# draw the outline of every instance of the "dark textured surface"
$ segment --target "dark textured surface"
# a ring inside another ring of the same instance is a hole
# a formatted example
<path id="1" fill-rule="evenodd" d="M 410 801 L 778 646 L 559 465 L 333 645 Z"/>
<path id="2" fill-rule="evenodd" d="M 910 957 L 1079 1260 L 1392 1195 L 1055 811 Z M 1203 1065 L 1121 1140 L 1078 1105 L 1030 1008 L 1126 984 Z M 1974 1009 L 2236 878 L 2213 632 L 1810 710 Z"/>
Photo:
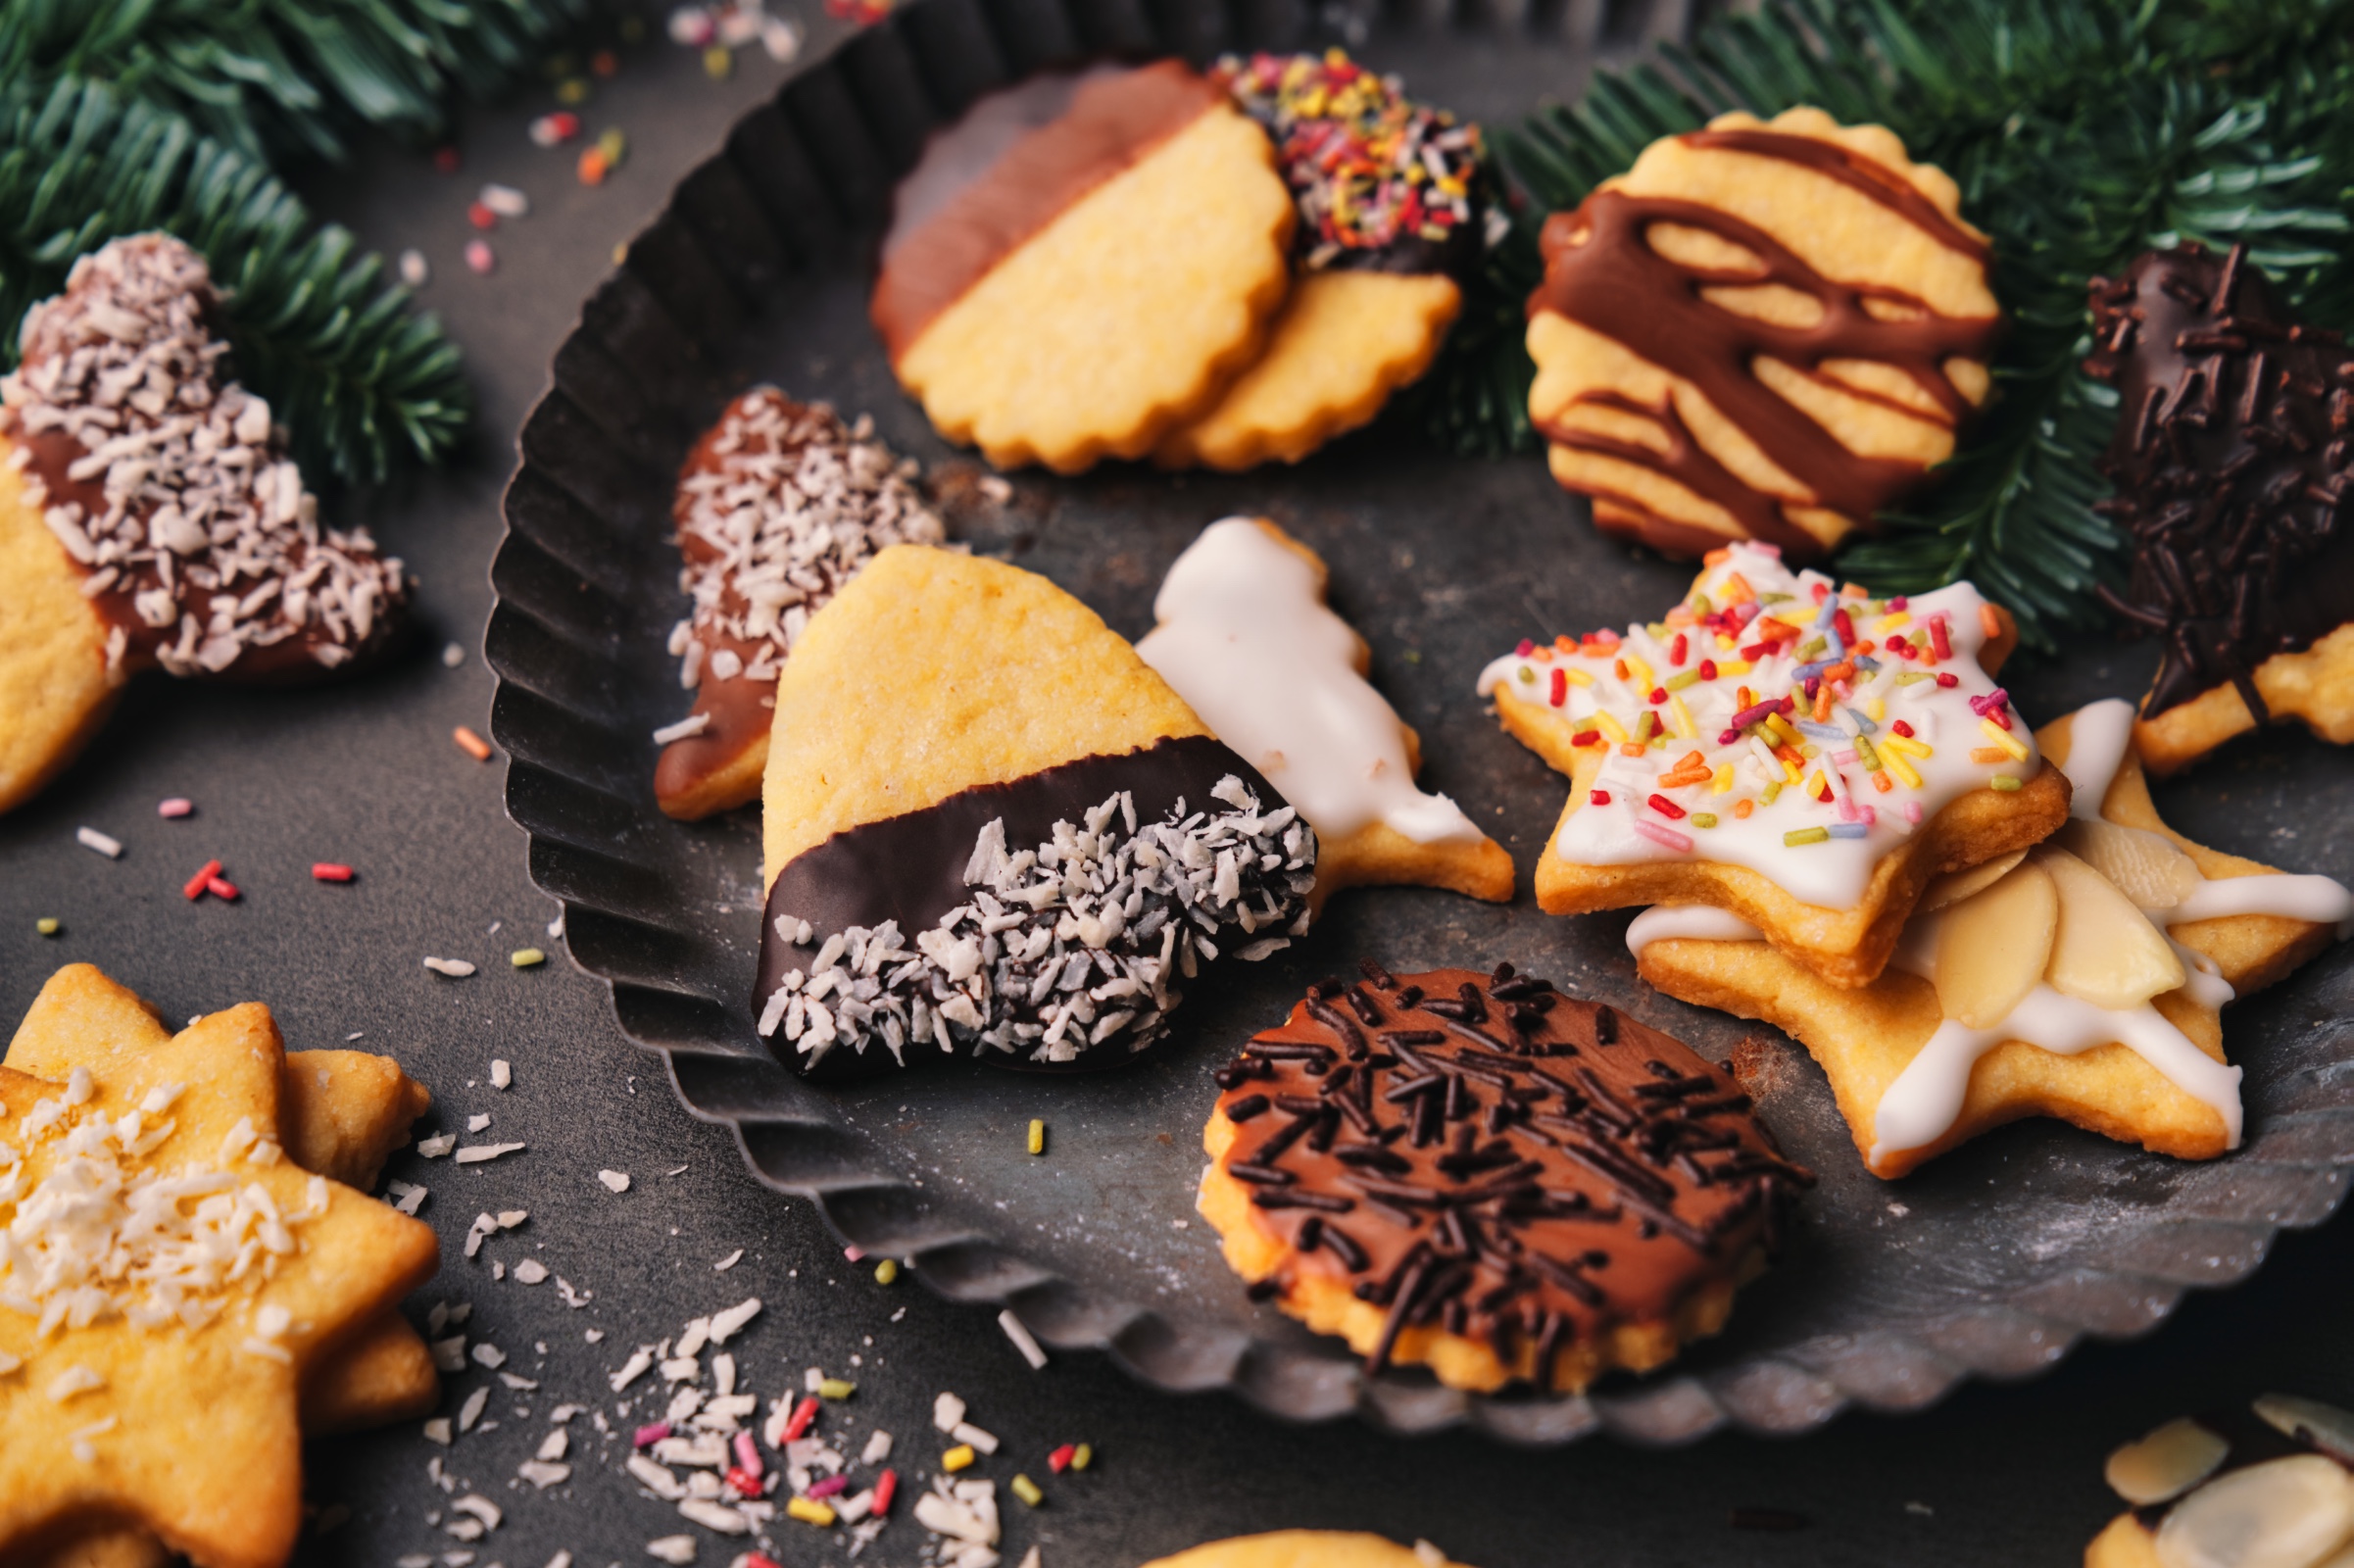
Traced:
<path id="1" fill-rule="evenodd" d="M 487 728 L 489 679 L 475 658 L 453 674 L 429 658 L 444 637 L 473 648 L 486 615 L 505 449 L 607 257 L 776 75 L 711 87 L 683 50 L 638 60 L 588 118 L 630 129 L 634 161 L 605 192 L 582 192 L 520 136 L 526 108 L 481 119 L 456 182 L 398 159 L 322 194 L 376 245 L 426 244 L 442 273 L 428 296 L 468 345 L 485 403 L 483 449 L 465 469 L 381 505 L 384 535 L 420 572 L 433 628 L 427 655 L 346 690 L 274 695 L 143 685 L 82 766 L 0 828 L 0 1018 L 17 1015 L 53 963 L 90 957 L 179 1015 L 255 997 L 273 1003 L 295 1046 L 361 1044 L 397 1053 L 441 1095 L 429 1131 L 483 1110 L 529 1151 L 475 1171 L 401 1156 L 391 1174 L 427 1183 L 449 1251 L 444 1279 L 418 1298 L 459 1298 L 542 1390 L 493 1403 L 501 1427 L 442 1451 L 406 1429 L 313 1447 L 313 1496 L 358 1513 L 315 1557 L 376 1563 L 455 1545 L 424 1520 L 447 1500 L 424 1474 L 429 1456 L 510 1507 L 479 1562 L 643 1561 L 642 1542 L 684 1526 L 584 1447 L 574 1482 L 539 1497 L 506 1490 L 554 1400 L 592 1398 L 627 1347 L 755 1292 L 769 1308 L 736 1346 L 751 1387 L 772 1395 L 818 1362 L 861 1380 L 850 1432 L 893 1428 L 911 1470 L 930 1469 L 929 1398 L 953 1387 L 1007 1444 L 981 1471 L 1005 1479 L 1064 1440 L 1097 1444 L 1098 1470 L 1048 1484 L 1046 1511 L 1009 1510 L 1009 1559 L 1039 1540 L 1051 1568 L 1119 1568 L 1211 1536 L 1299 1524 L 1426 1535 L 1480 1565 L 2070 1561 L 2114 1506 L 2097 1477 L 2106 1448 L 2163 1419 L 2280 1387 L 2354 1403 L 2343 1224 L 2280 1242 L 2280 1257 L 2242 1290 L 2189 1297 L 2161 1332 L 2128 1346 L 2089 1346 L 2033 1384 L 1969 1387 L 1928 1413 L 1847 1416 L 1798 1443 L 1725 1434 L 1670 1454 L 1608 1441 L 1527 1454 L 1467 1431 L 1405 1443 L 1349 1420 L 1296 1430 L 1227 1397 L 1177 1398 L 1144 1390 L 1101 1355 L 1068 1353 L 1032 1375 L 982 1312 L 848 1270 L 810 1208 L 747 1177 L 729 1133 L 692 1120 L 614 1027 L 601 985 L 562 964 L 515 974 L 505 952 L 547 939 L 522 837 L 499 812 L 500 775 L 449 746 L 452 723 Z M 1429 741 L 1432 780 L 1499 821 L 1526 873 L 1557 802 L 1557 787 L 1460 696 L 1484 653 L 1522 633 L 1624 618 L 1665 602 L 1684 575 L 1596 545 L 1532 465 L 1428 471 L 1361 442 L 1284 482 L 1170 482 L 1132 472 L 1041 486 L 984 538 L 1035 532 L 1038 564 L 1138 633 L 1159 572 L 1200 524 L 1238 505 L 1273 509 L 1334 561 L 1337 602 L 1376 646 L 1375 677 Z M 2264 1250 L 2200 1215 L 2244 1212 L 2254 1159 L 2188 1172 L 2057 1128 L 2011 1128 L 1891 1188 L 1859 1173 L 1812 1067 L 1796 1054 L 1768 1114 L 1828 1175 L 1808 1236 L 1694 1366 L 1719 1368 L 1780 1328 L 1803 1336 L 1838 1324 L 1791 1317 L 1808 1300 L 1853 1322 L 1917 1300 L 1924 1279 L 1974 1289 L 2008 1269 L 2122 1243 L 2126 1219 L 2169 1201 L 2171 1256 L 2136 1259 L 2152 1282 L 2100 1327 L 2133 1334 L 2190 1284 L 2235 1279 Z M 1080 1256 L 1114 1286 L 1283 1333 L 1245 1312 L 1187 1204 L 1215 1043 L 1261 1020 L 1249 990 L 1198 1001 L 1163 1064 L 1095 1085 L 989 1078 L 985 1112 L 955 1073 L 850 1105 L 903 1147 L 928 1148 L 945 1198 L 1010 1178 L 1041 1255 Z M 1349 895 L 1319 941 L 1348 954 L 1382 927 L 1415 934 L 1413 962 L 1518 956 L 1720 1054 L 1739 1029 L 1640 992 L 1609 918 L 1568 922 L 1416 892 Z M 2346 756 L 2285 734 L 2235 749 L 2159 795 L 2176 822 L 2212 843 L 2300 868 L 2354 875 Z M 2334 1165 L 2348 1141 L 2284 1110 L 2344 1092 L 2342 954 L 2231 1018 L 2261 1138 L 2296 1131 L 2295 1163 Z M 662 840 L 624 813 L 587 833 L 601 868 L 645 859 L 644 886 L 742 896 L 707 932 L 743 943 L 758 870 L 748 826 Z M 625 705 L 597 780 L 642 803 L 654 723 L 675 716 L 654 627 L 633 627 L 622 683 L 598 671 L 587 639 L 550 689 Z M 559 367 L 592 411 L 636 395 L 676 334 L 627 298 L 595 307 L 603 348 L 573 342 Z M 1570 74 L 1566 54 L 1488 36 L 1447 57 L 1390 38 L 1375 53 L 1413 67 L 1496 73 L 1453 102 L 1493 114 Z M 779 318 L 743 346 L 743 366 L 875 411 L 895 440 L 935 452 L 872 365 L 772 358 L 797 329 Z M 668 595 L 668 572 L 586 537 L 533 579 L 541 592 L 617 618 L 633 594 Z M 813 172 L 766 115 L 737 131 L 744 169 L 691 181 L 679 201 L 722 207 L 730 184 L 808 191 Z M 526 185 L 540 211 L 496 232 L 503 271 L 485 282 L 459 270 L 463 198 L 484 176 Z M 2147 658 L 2098 646 L 2019 686 L 2031 713 L 2139 685 Z M 577 1312 L 484 1266 L 535 1253 L 597 1298 Z M 646 928 L 606 926 L 597 955 L 661 975 L 682 953 Z M 607 432 L 613 478 L 683 447 L 685 426 Z M 248 892 L 239 907 L 182 904 L 178 881 L 216 854 Z M 457 1248 L 474 1211 L 517 1205 L 534 1217 L 466 1263 Z M 1982 1348 L 1958 1342 L 1883 1392 L 1903 1405 Z M 1729 1530 L 1734 1505 L 1795 1509 L 1812 1525 L 1787 1537 Z M 2027 1305 L 2059 1324 L 2116 1297 L 2062 1289 Z M 919 1535 L 903 1521 L 861 1562 L 912 1563 Z M 482 961 L 475 980 L 446 983 L 417 966 L 427 953 Z M 1789 1370 L 1755 1392 L 1786 1400 L 1822 1396 L 1814 1374 Z M 1054 1129 L 1047 1160 L 1018 1157 L 1021 1121 L 1039 1112 Z M 71 842 L 84 821 L 130 846 L 112 865 Z M 313 858 L 358 863 L 355 887 L 309 883 Z M 794 1526 L 787 1561 L 842 1560 Z M 482 1082 L 493 1054 L 515 1061 L 516 1087 L 499 1095 Z M 630 1170 L 637 1186 L 614 1200 L 592 1180 L 601 1166 Z M 194 820 L 157 821 L 155 800 L 194 795 Z M 857 313 L 835 306 L 840 344 L 859 345 Z M 803 109 L 814 137 L 839 128 L 823 104 Z M 30 934 L 37 914 L 67 920 L 59 942 Z M 1315 971 L 1253 977 L 1272 996 Z M 518 808 L 549 786 L 517 771 Z M 454 1379 L 446 1414 L 485 1374 Z"/>

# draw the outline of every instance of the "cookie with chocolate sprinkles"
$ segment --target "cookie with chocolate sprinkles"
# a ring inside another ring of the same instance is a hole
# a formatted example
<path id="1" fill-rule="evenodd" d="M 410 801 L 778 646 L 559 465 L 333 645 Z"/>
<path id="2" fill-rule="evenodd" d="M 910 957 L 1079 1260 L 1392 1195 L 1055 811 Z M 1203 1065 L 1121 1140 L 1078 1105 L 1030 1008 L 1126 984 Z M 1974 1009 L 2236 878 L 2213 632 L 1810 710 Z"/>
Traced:
<path id="1" fill-rule="evenodd" d="M 1255 1036 L 1218 1076 L 1221 1097 L 1207 1126 L 1199 1208 L 1221 1234 L 1226 1259 L 1259 1297 L 1362 1353 L 1368 1374 L 1392 1364 L 1426 1364 L 1448 1386 L 1488 1392 L 1519 1379 L 1552 1390 L 1579 1391 L 1610 1370 L 1649 1371 L 1724 1324 L 1738 1287 L 1762 1271 L 1776 1250 L 1790 1204 L 1814 1176 L 1784 1158 L 1733 1077 L 1669 1036 L 1501 964 L 1490 975 L 1455 969 L 1397 976 L 1367 959 L 1361 980 L 1318 982 L 1282 1025 Z"/>
<path id="2" fill-rule="evenodd" d="M 2135 554 L 2126 591 L 2099 590 L 2128 624 L 2163 640 L 2162 663 L 2142 707 L 2134 745 L 2150 770 L 2165 776 L 2258 724 L 2296 718 L 2330 743 L 2354 742 L 2354 536 L 2344 500 L 2354 471 L 2354 357 L 2340 333 L 2293 319 L 2272 297 L 2268 278 L 2236 249 L 2222 257 L 2189 243 L 2138 257 L 2120 278 L 2091 281 L 2095 348 L 2084 368 L 2119 390 L 2122 416 L 2101 466 L 2118 490 L 2100 509 L 2124 524 Z"/>

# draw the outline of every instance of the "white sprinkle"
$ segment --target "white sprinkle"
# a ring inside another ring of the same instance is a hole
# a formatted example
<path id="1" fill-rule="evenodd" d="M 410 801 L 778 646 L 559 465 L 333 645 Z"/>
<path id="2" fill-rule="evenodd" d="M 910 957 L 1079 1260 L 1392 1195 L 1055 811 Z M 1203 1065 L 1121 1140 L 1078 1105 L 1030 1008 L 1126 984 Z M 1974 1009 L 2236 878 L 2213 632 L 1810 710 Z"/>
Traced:
<path id="1" fill-rule="evenodd" d="M 540 1387 L 537 1381 L 521 1377 L 507 1371 L 502 1371 L 498 1374 L 502 1383 L 511 1390 L 521 1392 L 534 1392 Z"/>
<path id="2" fill-rule="evenodd" d="M 536 1459 L 551 1462 L 563 1460 L 567 1456 L 569 1440 L 567 1433 L 560 1428 L 549 1433 L 543 1441 L 535 1454 Z"/>
<path id="3" fill-rule="evenodd" d="M 410 288 L 422 288 L 430 279 L 430 267 L 422 253 L 415 248 L 407 248 L 398 257 L 399 274 L 403 283 Z"/>
<path id="4" fill-rule="evenodd" d="M 744 1250 L 739 1248 L 712 1264 L 714 1270 L 723 1272 L 733 1267 L 744 1255 Z"/>
<path id="5" fill-rule="evenodd" d="M 1021 1561 L 1020 1568 L 1043 1568 L 1043 1561 L 1041 1549 L 1037 1544 L 1032 1544 Z"/>
<path id="6" fill-rule="evenodd" d="M 490 1081 L 493 1088 L 500 1090 L 505 1090 L 511 1087 L 513 1081 L 512 1066 L 508 1060 L 501 1058 L 493 1058 L 490 1070 Z"/>
<path id="7" fill-rule="evenodd" d="M 507 1358 L 504 1352 L 492 1344 L 484 1342 L 473 1345 L 470 1354 L 473 1360 L 487 1368 L 495 1369 L 503 1365 Z"/>
<path id="8" fill-rule="evenodd" d="M 646 1546 L 647 1553 L 661 1561 L 674 1565 L 686 1565 L 695 1562 L 696 1543 L 692 1536 L 681 1534 L 649 1541 Z"/>
<path id="9" fill-rule="evenodd" d="M 441 656 L 441 661 L 446 667 L 454 669 L 462 666 L 466 658 L 466 651 L 461 645 L 453 642 L 445 646 Z"/>
<path id="10" fill-rule="evenodd" d="M 85 1366 L 77 1364 L 68 1367 L 52 1380 L 45 1393 L 52 1402 L 63 1403 L 80 1395 L 102 1389 L 106 1386 L 105 1379 L 97 1372 Z"/>
<path id="11" fill-rule="evenodd" d="M 529 1211 L 520 1209 L 499 1211 L 496 1217 L 496 1225 L 501 1230 L 511 1230 L 518 1227 L 529 1219 Z"/>
<path id="12" fill-rule="evenodd" d="M 110 858 L 118 858 L 122 856 L 123 848 L 120 842 L 108 835 L 88 826 L 77 828 L 76 837 L 78 843 Z"/>
<path id="13" fill-rule="evenodd" d="M 609 1380 L 613 1391 L 618 1394 L 655 1365 L 655 1358 L 651 1350 L 641 1348 L 632 1354 L 620 1370 L 611 1375 Z"/>
<path id="14" fill-rule="evenodd" d="M 513 187 L 497 183 L 486 183 L 480 189 L 477 199 L 481 205 L 502 218 L 520 218 L 528 215 L 530 208 L 529 200 L 524 193 Z"/>
<path id="15" fill-rule="evenodd" d="M 748 1324 L 761 1309 L 761 1302 L 757 1297 L 712 1315 L 711 1322 L 710 1340 L 714 1344 L 723 1344 Z"/>
<path id="16" fill-rule="evenodd" d="M 422 1434 L 426 1440 L 445 1446 L 450 1446 L 453 1441 L 452 1423 L 448 1417 L 436 1417 L 423 1422 Z"/>
<path id="17" fill-rule="evenodd" d="M 518 1465 L 517 1475 L 540 1492 L 569 1479 L 572 1467 L 568 1464 L 543 1461 L 534 1459 L 524 1461 Z"/>
<path id="18" fill-rule="evenodd" d="M 453 1509 L 471 1515 L 479 1520 L 489 1529 L 498 1529 L 503 1519 L 503 1512 L 496 1504 L 475 1493 L 455 1499 L 452 1505 Z"/>
<path id="19" fill-rule="evenodd" d="M 466 960 L 428 956 L 422 959 L 423 967 L 449 978 L 463 978 L 472 976 L 476 971 L 475 964 Z"/>
<path id="20" fill-rule="evenodd" d="M 429 1195 L 428 1188 L 392 1179 L 387 1184 L 387 1190 L 394 1200 L 394 1206 L 402 1213 L 414 1217 L 419 1210 Z"/>
<path id="21" fill-rule="evenodd" d="M 732 1535 L 749 1534 L 750 1522 L 743 1513 L 713 1501 L 691 1496 L 678 1502 L 678 1510 L 681 1515 L 715 1532 Z"/>
<path id="22" fill-rule="evenodd" d="M 952 1428 L 950 1434 L 957 1443 L 971 1446 L 982 1453 L 994 1455 L 998 1450 L 1000 1444 L 996 1436 L 967 1422 L 960 1421 Z"/>
<path id="23" fill-rule="evenodd" d="M 870 1466 L 881 1464 L 889 1458 L 893 1446 L 893 1437 L 887 1430 L 877 1429 L 870 1437 L 860 1456 L 860 1463 Z"/>
<path id="24" fill-rule="evenodd" d="M 670 1500 L 675 1500 L 686 1495 L 686 1489 L 668 1469 L 645 1454 L 633 1452 L 625 1462 L 625 1468 L 643 1484 L 659 1495 Z"/>
<path id="25" fill-rule="evenodd" d="M 23 1359 L 0 1349 L 0 1376 L 7 1376 L 22 1368 L 24 1364 Z"/>
<path id="26" fill-rule="evenodd" d="M 488 1129 L 492 1122 L 492 1116 L 486 1112 L 468 1116 L 466 1130 L 470 1133 L 479 1133 Z"/>
<path id="27" fill-rule="evenodd" d="M 699 735 L 708 728 L 711 715 L 707 711 L 692 714 L 686 718 L 657 729 L 653 733 L 653 740 L 657 745 L 667 746 L 677 741 Z"/>
<path id="28" fill-rule="evenodd" d="M 471 1431 L 481 1417 L 489 1396 L 489 1388 L 481 1387 L 473 1391 L 462 1405 L 458 1420 L 458 1430 L 462 1433 Z"/>
<path id="29" fill-rule="evenodd" d="M 549 1276 L 549 1270 L 535 1258 L 527 1258 L 516 1263 L 514 1271 L 516 1279 L 526 1286 L 535 1286 L 545 1281 Z"/>
<path id="30" fill-rule="evenodd" d="M 1417 1539 L 1413 1545 L 1413 1554 L 1424 1568 L 1447 1568 L 1447 1557 L 1443 1550 L 1426 1539 Z"/>
<path id="31" fill-rule="evenodd" d="M 443 1527 L 445 1533 L 460 1541 L 472 1542 L 481 1540 L 486 1533 L 486 1527 L 479 1521 L 466 1516 L 447 1521 Z"/>
<path id="32" fill-rule="evenodd" d="M 1030 1331 L 1010 1307 L 1000 1312 L 998 1320 L 1002 1329 L 1034 1370 L 1043 1369 L 1048 1361 L 1047 1354 Z"/>
<path id="33" fill-rule="evenodd" d="M 256 1332 L 265 1338 L 273 1339 L 281 1338 L 291 1326 L 292 1318 L 290 1310 L 280 1303 L 269 1302 L 263 1304 L 255 1311 L 254 1324 Z"/>
<path id="34" fill-rule="evenodd" d="M 598 1172 L 598 1180 L 611 1192 L 617 1195 L 627 1192 L 630 1185 L 630 1177 L 626 1174 L 613 1169 L 605 1169 Z"/>
<path id="35" fill-rule="evenodd" d="M 419 1140 L 416 1147 L 420 1155 L 427 1158 L 438 1158 L 449 1154 L 456 1146 L 456 1134 L 443 1134 Z"/>
<path id="36" fill-rule="evenodd" d="M 568 1549 L 562 1549 L 553 1555 L 544 1568 L 571 1568 L 573 1559 L 572 1554 Z"/>
<path id="37" fill-rule="evenodd" d="M 952 1432 L 964 1418 L 968 1408 L 962 1399 L 952 1393 L 943 1393 L 936 1397 L 933 1418 L 935 1427 L 943 1433 Z"/>
<path id="38" fill-rule="evenodd" d="M 464 1165 L 483 1162 L 524 1150 L 526 1145 L 520 1142 L 469 1146 L 458 1149 L 455 1157 L 456 1163 Z"/>

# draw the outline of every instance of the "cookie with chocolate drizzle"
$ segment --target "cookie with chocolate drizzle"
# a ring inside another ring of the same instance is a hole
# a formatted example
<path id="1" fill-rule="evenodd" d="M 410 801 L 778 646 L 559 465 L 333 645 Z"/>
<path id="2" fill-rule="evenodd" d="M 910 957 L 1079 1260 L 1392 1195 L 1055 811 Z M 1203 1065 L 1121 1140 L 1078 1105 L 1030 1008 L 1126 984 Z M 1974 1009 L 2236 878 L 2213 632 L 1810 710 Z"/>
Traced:
<path id="1" fill-rule="evenodd" d="M 217 302 L 203 259 L 178 239 L 159 233 L 124 237 L 76 262 L 66 293 L 32 307 L 23 323 L 24 362 L 0 383 L 0 811 L 30 798 L 93 734 L 128 677 L 151 666 L 188 677 L 263 683 L 303 680 L 364 662 L 389 646 L 411 595 L 400 561 L 380 556 L 365 531 L 325 528 L 267 403 L 221 373 L 228 346 L 214 330 Z"/>
<path id="2" fill-rule="evenodd" d="M 1565 488 L 1591 497 L 1596 525 L 1682 557 L 1744 538 L 1780 546 L 1794 563 L 1819 559 L 1913 489 L 1954 450 L 1958 430 L 1988 395 L 1987 359 L 2002 319 L 1987 281 L 1988 240 L 1960 217 L 1958 188 L 1940 170 L 1912 162 L 1895 136 L 1881 126 L 1841 126 L 1818 109 L 1796 108 L 1763 123 L 1745 113 L 1722 116 L 1700 130 L 1652 143 L 1625 174 L 1604 182 L 1574 212 L 1549 217 L 1541 237 L 1546 275 L 1528 301 L 1532 420 L 1549 441 L 1551 472 Z"/>
<path id="3" fill-rule="evenodd" d="M 1319 982 L 1281 1026 L 1256 1035 L 1217 1077 L 1222 1094 L 1206 1127 L 1200 1208 L 1221 1235 L 1227 1260 L 1259 1297 L 1362 1353 L 1368 1375 L 1390 1364 L 1425 1363 L 1449 1387 L 1488 1391 L 1515 1380 L 1575 1392 L 1614 1368 L 1645 1372 L 1724 1324 L 1738 1287 L 1762 1271 L 1778 1245 L 1789 1206 L 1813 1174 L 1784 1158 L 1733 1077 L 1666 1035 L 1502 964 L 1487 976 L 1455 968 L 1398 977 L 1366 959 L 1361 983 Z"/>
<path id="4" fill-rule="evenodd" d="M 2139 256 L 2121 277 L 2090 283 L 2095 348 L 2084 368 L 2117 388 L 2123 412 L 2101 467 L 2118 489 L 2100 508 L 2129 531 L 2135 556 L 2126 591 L 2099 590 L 2130 625 L 2163 639 L 2162 662 L 2137 724 L 2136 747 L 2148 768 L 2167 775 L 2258 724 L 2294 717 L 2333 744 L 2354 741 L 2354 538 L 2345 498 L 2354 470 L 2354 355 L 2340 333 L 2295 319 L 2273 299 L 2268 278 L 2235 248 L 2224 258 L 2192 243 Z"/>

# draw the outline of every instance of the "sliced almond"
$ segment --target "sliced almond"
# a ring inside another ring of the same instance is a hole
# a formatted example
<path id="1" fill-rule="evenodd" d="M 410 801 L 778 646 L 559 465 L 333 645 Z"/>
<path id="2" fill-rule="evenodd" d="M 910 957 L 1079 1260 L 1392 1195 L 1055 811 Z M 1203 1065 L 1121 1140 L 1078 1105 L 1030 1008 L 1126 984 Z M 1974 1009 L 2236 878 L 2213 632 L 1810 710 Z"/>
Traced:
<path id="1" fill-rule="evenodd" d="M 2045 977 L 2055 990 L 2112 1011 L 2142 1006 L 2150 998 L 2182 985 L 2188 976 L 2169 941 L 2125 894 L 2093 868 L 2068 852 L 2046 845 L 2037 848 L 2032 861 L 2045 871 L 2058 894 L 2058 920 Z"/>
<path id="2" fill-rule="evenodd" d="M 2297 1455 L 2236 1470 L 2205 1485 L 2176 1504 L 2157 1530 L 2156 1557 L 2165 1568 L 2310 1568 L 2354 1538 L 2354 1478 L 2333 1460 L 2318 1455 Z"/>
<path id="3" fill-rule="evenodd" d="M 2204 880 L 2194 860 L 2171 840 L 2158 833 L 2097 819 L 2072 818 L 2051 841 L 2084 860 L 2143 910 L 2162 911 L 2175 907 Z"/>
<path id="4" fill-rule="evenodd" d="M 2254 1414 L 2280 1433 L 2350 1465 L 2354 1465 L 2354 1413 L 2317 1400 L 2270 1393 L 2254 1401 Z"/>
<path id="5" fill-rule="evenodd" d="M 2019 850 L 1971 868 L 1939 876 L 1929 884 L 1916 907 L 1918 913 L 1932 912 L 1970 897 L 1994 883 L 2016 866 L 2026 858 L 2027 850 Z"/>
<path id="6" fill-rule="evenodd" d="M 2230 1451 L 2227 1440 L 2192 1419 L 2182 1418 L 2163 1425 L 2137 1441 L 2121 1446 L 2108 1457 L 2105 1480 L 2122 1498 L 2137 1506 L 2146 1506 L 2172 1499 L 2210 1477 Z"/>
<path id="7" fill-rule="evenodd" d="M 2005 1018 L 2041 979 L 2054 942 L 2059 902 L 2051 878 L 2034 860 L 2026 860 L 1974 896 L 1952 905 L 1940 915 L 1937 946 L 1935 984 L 1944 1015 L 1974 1029 L 1989 1029 Z"/>

